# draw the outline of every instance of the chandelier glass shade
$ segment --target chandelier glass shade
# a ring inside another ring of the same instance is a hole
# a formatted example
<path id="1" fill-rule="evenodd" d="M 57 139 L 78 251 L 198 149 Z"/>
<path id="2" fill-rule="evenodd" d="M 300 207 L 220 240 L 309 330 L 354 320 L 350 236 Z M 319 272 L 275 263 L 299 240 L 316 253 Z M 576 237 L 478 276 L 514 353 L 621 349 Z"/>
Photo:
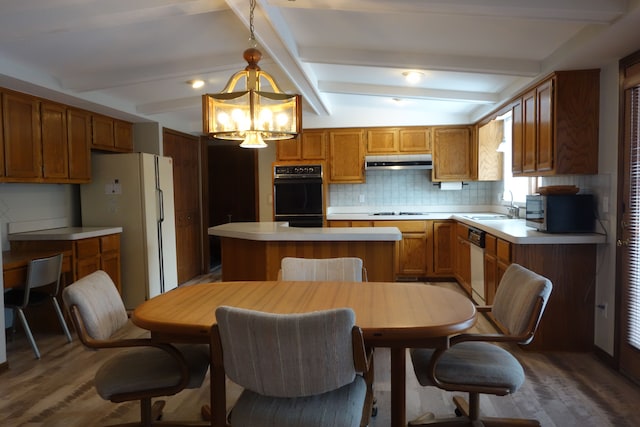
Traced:
<path id="1" fill-rule="evenodd" d="M 202 96 L 203 107 L 203 132 L 210 137 L 220 139 L 242 141 L 241 148 L 261 148 L 267 146 L 265 141 L 283 140 L 295 138 L 301 129 L 301 95 L 283 93 L 278 87 L 273 77 L 257 66 L 263 54 L 253 45 L 242 54 L 248 64 L 245 69 L 234 74 L 229 80 L 222 92 L 215 94 L 206 94 Z M 252 0 L 250 20 L 251 35 L 250 42 L 255 43 L 253 28 L 253 11 L 256 3 Z M 268 87 L 272 92 L 261 90 Z"/>

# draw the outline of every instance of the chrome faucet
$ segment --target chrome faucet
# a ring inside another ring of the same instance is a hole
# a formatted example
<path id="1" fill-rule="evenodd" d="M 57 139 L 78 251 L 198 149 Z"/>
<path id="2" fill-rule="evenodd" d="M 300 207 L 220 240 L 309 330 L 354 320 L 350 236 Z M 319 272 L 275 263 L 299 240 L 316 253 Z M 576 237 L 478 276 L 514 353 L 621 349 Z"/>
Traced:
<path id="1" fill-rule="evenodd" d="M 514 198 L 513 193 L 510 189 L 508 191 L 510 195 L 510 203 L 508 208 L 508 212 L 507 216 L 510 218 L 519 218 L 519 207 L 514 204 Z"/>

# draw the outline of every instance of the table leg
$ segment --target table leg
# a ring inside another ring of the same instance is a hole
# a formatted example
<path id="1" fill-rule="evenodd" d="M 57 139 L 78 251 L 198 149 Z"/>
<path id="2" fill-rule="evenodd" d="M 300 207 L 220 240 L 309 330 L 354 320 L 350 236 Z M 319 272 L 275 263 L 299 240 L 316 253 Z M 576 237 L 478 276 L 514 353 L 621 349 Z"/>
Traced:
<path id="1" fill-rule="evenodd" d="M 405 348 L 390 348 L 391 359 L 390 363 L 391 377 L 391 427 L 406 427 L 406 355 Z"/>
<path id="2" fill-rule="evenodd" d="M 202 416 L 205 420 L 209 420 L 212 427 L 227 427 L 226 418 L 226 384 L 225 386 L 226 376 L 224 371 L 221 367 L 215 368 L 212 360 L 210 367 L 210 403 L 202 406 L 201 411 Z"/>

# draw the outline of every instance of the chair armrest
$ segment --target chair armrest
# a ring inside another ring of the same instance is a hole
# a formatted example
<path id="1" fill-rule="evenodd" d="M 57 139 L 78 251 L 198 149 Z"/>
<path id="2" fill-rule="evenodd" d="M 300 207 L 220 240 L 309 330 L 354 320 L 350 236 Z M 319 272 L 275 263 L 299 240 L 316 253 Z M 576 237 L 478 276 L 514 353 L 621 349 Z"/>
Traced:
<path id="1" fill-rule="evenodd" d="M 368 355 L 365 347 L 361 329 L 355 325 L 352 329 L 352 342 L 353 348 L 354 364 L 356 371 L 365 374 L 368 372 L 370 366 L 369 359 L 369 355 Z"/>

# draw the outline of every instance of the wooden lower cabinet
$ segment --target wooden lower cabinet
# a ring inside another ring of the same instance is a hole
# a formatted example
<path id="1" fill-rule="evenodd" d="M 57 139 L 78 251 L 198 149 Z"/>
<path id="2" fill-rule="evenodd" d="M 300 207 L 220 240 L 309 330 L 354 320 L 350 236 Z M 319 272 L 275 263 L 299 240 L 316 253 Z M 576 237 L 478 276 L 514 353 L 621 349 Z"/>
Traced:
<path id="1" fill-rule="evenodd" d="M 455 261 L 454 276 L 463 289 L 470 295 L 472 291 L 471 282 L 471 263 L 470 244 L 468 240 L 468 226 L 457 222 L 456 226 Z"/>
<path id="2" fill-rule="evenodd" d="M 367 272 L 368 281 L 390 282 L 394 280 L 395 250 L 395 241 L 259 241 L 222 237 L 221 241 L 222 253 L 222 281 L 249 280 L 277 280 L 282 258 L 287 257 L 314 258 L 358 257 L 362 259 Z"/>
<path id="3" fill-rule="evenodd" d="M 117 289 L 121 294 L 121 269 L 120 246 L 120 235 L 118 234 L 109 235 L 100 237 L 100 269 L 106 272 L 111 277 L 115 284 Z"/>
<path id="4" fill-rule="evenodd" d="M 396 227 L 402 232 L 402 240 L 396 243 L 396 254 L 395 277 L 400 279 L 421 278 L 453 278 L 455 261 L 454 253 L 455 241 L 455 221 L 447 220 L 367 221 L 363 220 L 350 221 L 346 220 L 331 220 L 326 222 L 329 227 Z"/>
<path id="5" fill-rule="evenodd" d="M 374 221 L 374 227 L 396 227 L 402 232 L 402 240 L 396 244 L 396 278 L 402 278 L 425 277 L 431 269 L 432 262 L 431 260 L 433 247 L 429 245 L 428 234 L 428 225 L 432 225 L 429 221 L 412 220 L 407 221 Z"/>
<path id="6" fill-rule="evenodd" d="M 44 250 L 59 251 L 70 253 L 71 275 L 68 281 L 75 281 L 98 270 L 103 270 L 109 274 L 119 292 L 121 292 L 120 239 L 120 233 L 83 239 L 71 240 L 17 241 L 11 241 L 12 251 L 29 251 Z"/>
<path id="7" fill-rule="evenodd" d="M 435 277 L 452 277 L 454 272 L 455 262 L 454 254 L 456 222 L 448 220 L 437 220 L 433 222 L 432 232 L 433 236 L 432 240 L 433 244 L 433 267 L 429 275 Z"/>
<path id="8" fill-rule="evenodd" d="M 548 278 L 553 283 L 553 289 L 534 339 L 531 343 L 523 348 L 527 350 L 538 351 L 542 350 L 587 352 L 593 350 L 594 322 L 594 292 L 593 288 L 596 275 L 597 244 L 513 244 L 511 250 L 512 261 Z"/>
<path id="9" fill-rule="evenodd" d="M 506 269 L 511 263 L 511 243 L 507 241 L 487 233 L 485 237 L 484 270 L 485 296 L 487 305 L 493 304 L 494 298 L 499 284 Z"/>

